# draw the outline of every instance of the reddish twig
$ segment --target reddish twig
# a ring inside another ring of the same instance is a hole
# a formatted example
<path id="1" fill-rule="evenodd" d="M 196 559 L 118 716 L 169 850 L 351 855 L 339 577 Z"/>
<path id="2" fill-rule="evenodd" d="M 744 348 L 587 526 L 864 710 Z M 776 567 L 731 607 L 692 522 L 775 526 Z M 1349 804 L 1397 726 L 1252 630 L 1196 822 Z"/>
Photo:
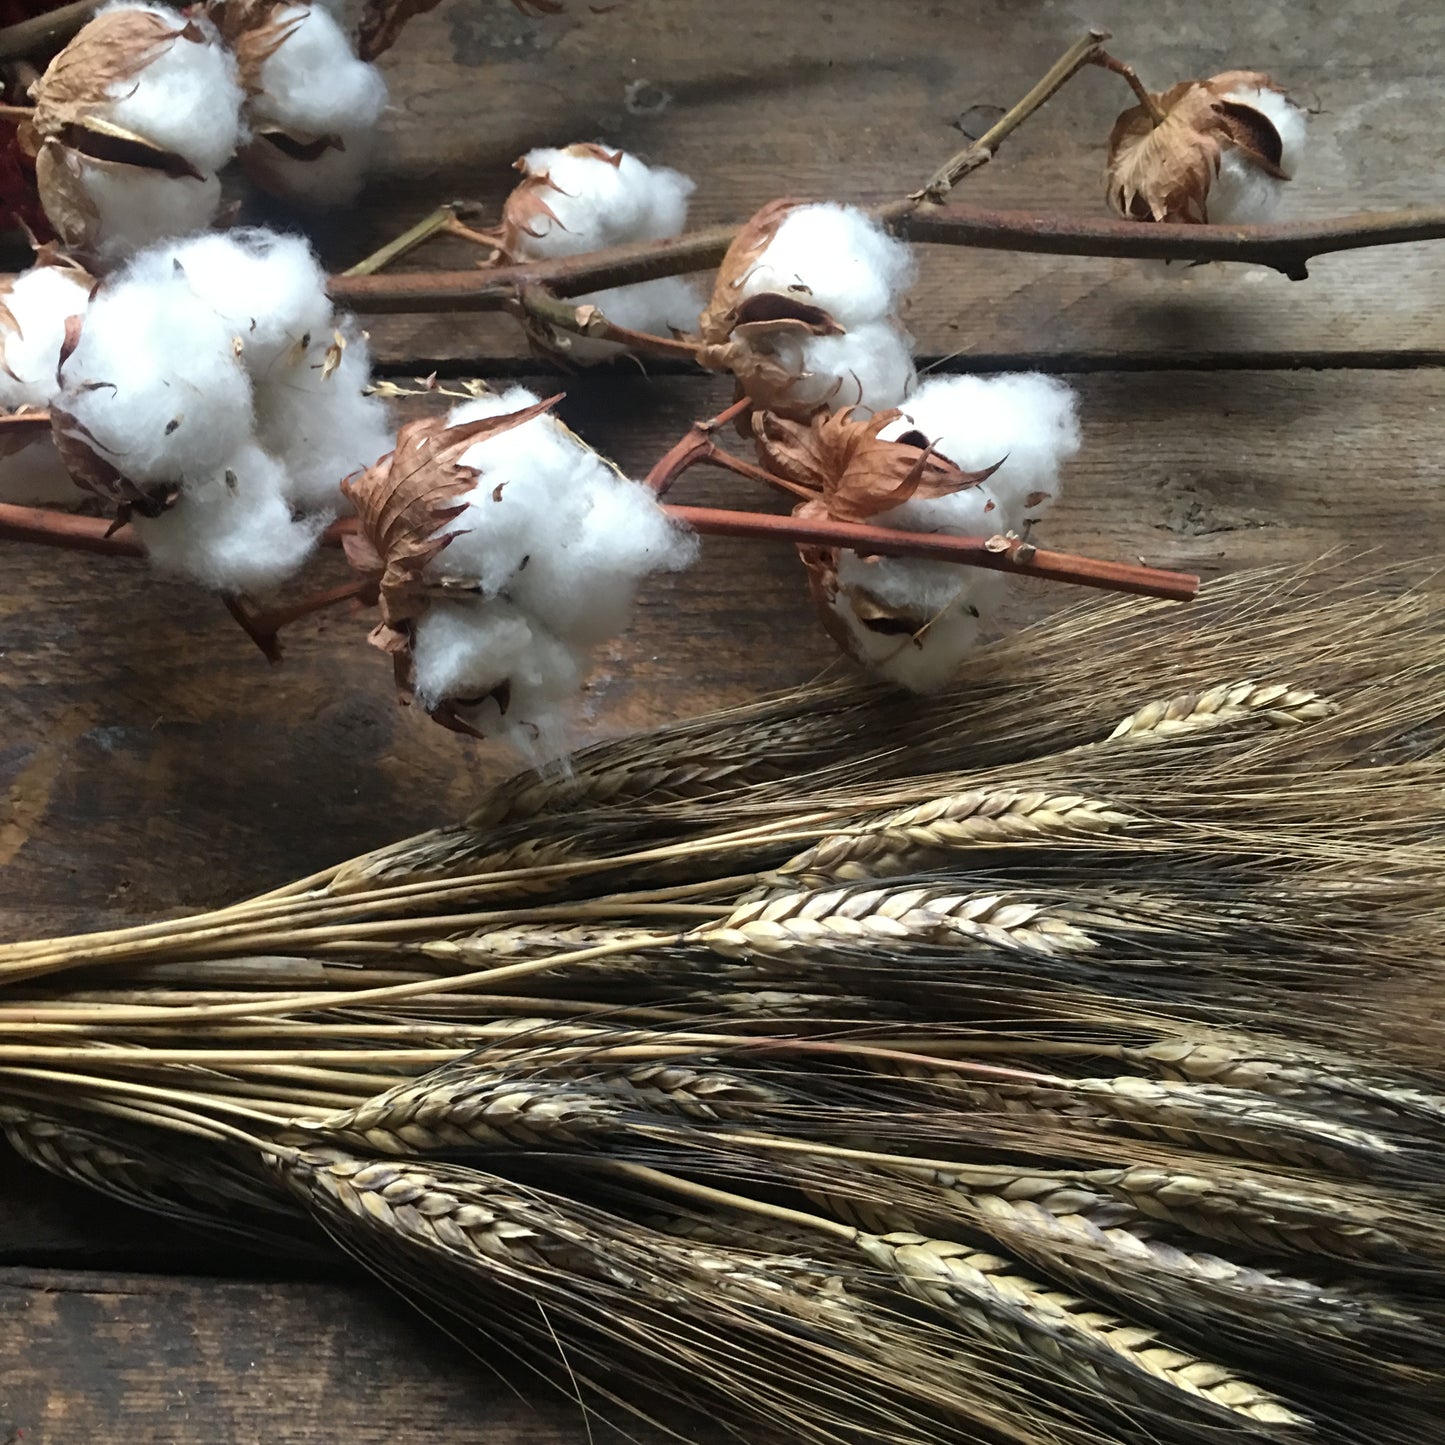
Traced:
<path id="1" fill-rule="evenodd" d="M 854 523 L 802 520 L 787 516 L 670 505 L 664 510 L 701 534 L 753 538 L 841 547 L 866 555 L 900 556 L 946 561 L 1117 592 L 1188 602 L 1198 593 L 1199 577 L 1135 564 L 1117 563 L 1041 549 L 1022 539 L 1009 537 L 965 537 L 939 533 L 912 533 Z"/>
<path id="2" fill-rule="evenodd" d="M 354 599 L 362 606 L 375 605 L 380 584 L 374 579 L 362 579 L 313 594 L 289 605 L 262 612 L 252 612 L 240 598 L 228 594 L 223 599 L 230 613 L 270 662 L 279 663 L 283 656 L 279 635 L 281 629 L 306 617 Z M 342 533 L 335 533 L 338 540 Z"/>
<path id="3" fill-rule="evenodd" d="M 73 515 L 48 509 L 0 503 L 0 540 L 30 542 L 61 549 L 115 556 L 141 557 L 146 551 L 128 525 L 111 531 L 111 523 L 105 519 Z"/>
<path id="4" fill-rule="evenodd" d="M 719 429 L 750 411 L 752 403 L 747 397 L 738 400 L 719 414 L 709 419 L 694 422 L 687 434 L 676 443 L 650 470 L 645 481 L 659 496 L 664 495 L 679 475 L 700 461 L 714 447 L 713 434 Z"/>

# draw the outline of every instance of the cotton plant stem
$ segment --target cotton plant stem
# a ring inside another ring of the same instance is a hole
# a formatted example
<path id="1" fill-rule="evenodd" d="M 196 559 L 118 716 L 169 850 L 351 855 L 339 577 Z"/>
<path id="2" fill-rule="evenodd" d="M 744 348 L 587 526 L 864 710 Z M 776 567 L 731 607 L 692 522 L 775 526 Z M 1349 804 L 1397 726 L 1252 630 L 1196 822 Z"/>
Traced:
<path id="1" fill-rule="evenodd" d="M 663 504 L 667 514 L 701 534 L 838 546 L 869 555 L 906 556 L 954 562 L 1026 576 L 1058 580 L 1110 591 L 1185 601 L 1196 595 L 1200 580 L 1193 575 L 1040 549 L 1023 539 L 963 537 L 940 533 L 912 533 L 846 522 L 811 522 L 780 515 Z M 19 540 L 73 550 L 120 556 L 144 556 L 144 550 L 129 527 L 114 529 L 103 519 L 79 517 L 46 509 L 0 504 L 0 540 Z M 323 541 L 335 544 L 351 529 L 349 518 L 324 533 Z"/>
<path id="2" fill-rule="evenodd" d="M 1141 80 L 1133 67 L 1104 52 L 1091 56 L 1091 63 L 1120 76 L 1124 79 L 1153 120 L 1156 126 L 1165 119 L 1165 113 Z"/>
<path id="3" fill-rule="evenodd" d="M 281 629 L 306 617 L 349 602 L 355 602 L 361 606 L 373 606 L 377 600 L 379 585 L 374 579 L 362 579 L 313 594 L 292 604 L 261 612 L 252 612 L 241 599 L 228 595 L 223 598 L 230 613 L 270 662 L 279 663 L 282 659 L 282 651 L 278 635 Z"/>
<path id="4" fill-rule="evenodd" d="M 0 60 L 46 55 L 64 44 L 84 26 L 99 7 L 95 0 L 80 1 L 0 29 Z"/>
<path id="5" fill-rule="evenodd" d="M 579 305 L 553 295 L 544 288 L 524 285 L 519 290 L 517 309 L 534 321 L 571 335 L 616 343 L 636 353 L 663 356 L 686 361 L 694 361 L 699 347 L 698 342 L 633 330 L 612 323 L 597 306 Z"/>
<path id="6" fill-rule="evenodd" d="M 449 229 L 449 224 L 454 218 L 454 206 L 447 204 L 440 207 L 342 273 L 345 277 L 359 277 L 373 275 L 411 251 L 433 236 Z"/>
<path id="7" fill-rule="evenodd" d="M 958 181 L 990 161 L 1003 141 L 1038 110 L 1079 71 L 1090 64 L 1101 63 L 1103 43 L 1110 38 L 1108 31 L 1091 30 L 1073 43 L 1028 92 L 976 141 L 947 160 L 911 199 L 917 202 L 940 202 Z"/>

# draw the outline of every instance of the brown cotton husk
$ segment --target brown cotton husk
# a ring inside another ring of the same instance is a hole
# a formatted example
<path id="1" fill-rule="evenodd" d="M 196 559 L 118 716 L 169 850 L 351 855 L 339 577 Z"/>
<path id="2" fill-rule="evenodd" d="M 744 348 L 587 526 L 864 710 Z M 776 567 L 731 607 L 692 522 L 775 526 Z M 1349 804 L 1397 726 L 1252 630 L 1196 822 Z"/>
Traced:
<path id="1" fill-rule="evenodd" d="M 180 481 L 142 486 L 127 477 L 103 456 L 94 438 L 77 418 L 59 406 L 51 405 L 50 416 L 53 440 L 63 465 L 77 486 L 114 508 L 114 525 L 118 527 L 128 521 L 132 514 L 148 517 L 158 516 L 170 506 L 180 489 Z M 61 362 L 78 340 L 79 331 L 67 326 L 66 349 Z"/>
<path id="2" fill-rule="evenodd" d="M 399 689 L 409 696 L 412 678 L 411 648 L 414 624 L 426 609 L 432 589 L 423 576 L 427 568 L 448 545 L 453 534 L 441 530 L 466 509 L 457 499 L 476 485 L 479 473 L 459 460 L 471 446 L 543 415 L 561 398 L 555 396 L 521 411 L 450 426 L 440 417 L 410 422 L 399 431 L 396 449 L 360 475 L 340 484 L 359 515 L 360 532 L 344 539 L 348 559 L 357 570 L 378 580 L 380 621 L 368 641 L 393 657 Z"/>
<path id="3" fill-rule="evenodd" d="M 1207 219 L 1207 197 L 1224 151 L 1233 149 L 1272 177 L 1289 179 L 1280 168 L 1282 142 L 1272 122 L 1260 110 L 1224 98 L 1240 88 L 1278 89 L 1266 74 L 1249 71 L 1229 71 L 1208 79 L 1187 81 L 1150 97 L 1165 117 L 1157 123 L 1144 103 L 1124 111 L 1115 122 L 1108 144 L 1108 199 L 1121 216 L 1136 220 L 1204 223 Z"/>
<path id="4" fill-rule="evenodd" d="M 803 402 L 795 395 L 801 379 L 801 350 L 810 337 L 841 334 L 843 330 L 826 311 L 794 297 L 776 293 L 762 293 L 748 298 L 733 309 L 733 328 L 724 342 L 703 342 L 695 355 L 700 366 L 733 374 L 742 392 L 760 409 L 804 420 L 827 401 Z"/>
<path id="5" fill-rule="evenodd" d="M 734 238 L 719 266 L 712 295 L 700 318 L 699 331 L 703 341 L 710 345 L 721 346 L 727 343 L 740 319 L 739 308 L 743 303 L 740 293 L 748 275 L 790 211 L 809 202 L 800 199 L 780 198 L 768 203 L 745 222 Z"/>
<path id="6" fill-rule="evenodd" d="M 255 95 L 261 92 L 260 71 L 265 64 L 305 20 L 306 0 L 214 0 L 206 12 L 236 59 L 239 80 L 247 95 Z"/>
<path id="7" fill-rule="evenodd" d="M 525 155 L 514 161 L 513 166 L 523 177 L 512 190 L 504 203 L 501 221 L 494 229 L 478 233 L 496 245 L 498 261 L 514 262 L 526 259 L 529 253 L 527 240 L 545 234 L 545 229 L 539 229 L 539 222 L 546 220 L 550 226 L 561 227 L 561 223 L 549 204 L 549 198 L 562 193 L 547 170 L 531 170 Z M 592 142 L 570 144 L 563 148 L 565 154 L 599 160 L 619 168 L 625 152 Z"/>

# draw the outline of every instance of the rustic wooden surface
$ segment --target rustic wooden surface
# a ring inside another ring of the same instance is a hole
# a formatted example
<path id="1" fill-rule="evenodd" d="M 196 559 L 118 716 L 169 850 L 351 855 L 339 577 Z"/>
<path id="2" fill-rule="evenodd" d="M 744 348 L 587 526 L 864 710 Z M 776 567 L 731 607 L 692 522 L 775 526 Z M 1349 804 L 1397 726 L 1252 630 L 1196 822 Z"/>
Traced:
<path id="1" fill-rule="evenodd" d="M 880 199 L 912 186 L 963 138 L 1021 93 L 1085 23 L 1102 23 L 1151 83 L 1248 63 L 1294 84 L 1316 109 L 1309 167 L 1291 191 L 1292 214 L 1315 215 L 1440 199 L 1445 108 L 1437 77 L 1445 11 L 1409 3 L 1183 4 L 976 3 L 775 5 L 765 0 L 632 0 L 602 15 L 574 0 L 566 16 L 531 21 L 500 0 L 445 0 L 386 61 L 394 92 L 381 171 L 357 212 L 321 225 L 332 262 L 345 265 L 447 197 L 501 198 L 513 158 L 529 145 L 603 137 L 697 176 L 696 221 L 736 219 L 779 192 Z M 1420 246 L 1321 260 L 1308 283 L 1220 267 L 1175 274 L 1137 264 L 933 250 L 909 316 L 924 355 L 970 369 L 1026 365 L 1077 373 L 1086 442 L 1047 530 L 1052 544 L 1210 574 L 1352 546 L 1425 559 L 1445 536 L 1445 249 Z M 140 566 L 11 549 L 0 555 L 0 927 L 7 938 L 134 920 L 226 901 L 458 814 L 510 761 L 445 733 L 391 700 L 385 660 L 362 645 L 365 620 L 335 615 L 293 630 L 285 666 L 270 668 L 207 595 L 151 579 Z M 198 1445 L 260 1440 L 355 1445 L 417 1437 L 490 1445 L 568 1445 L 588 1439 L 582 1416 L 566 1403 L 522 1404 L 511 1389 L 361 1280 L 309 1277 L 189 1239 L 55 1183 L 0 1153 L 0 1438 L 50 1445 L 113 1439 Z M 812 677 L 831 661 L 806 613 L 798 565 L 786 551 L 714 540 L 695 571 L 648 588 L 634 630 L 605 653 L 588 693 L 588 735 L 613 734 Z M 1097 212 L 1100 142 L 1127 97 L 1116 81 L 1091 73 L 1073 83 L 959 197 L 991 205 Z M 568 381 L 567 418 L 626 466 L 640 469 L 725 394 L 715 380 L 625 367 Z M 536 375 L 503 318 L 379 318 L 372 329 L 381 368 L 389 374 Z M 735 496 L 728 480 L 687 479 L 683 500 Z M 465 248 L 447 243 L 410 264 L 468 264 Z M 1059 592 L 1019 589 L 1017 612 L 1051 606 Z"/>

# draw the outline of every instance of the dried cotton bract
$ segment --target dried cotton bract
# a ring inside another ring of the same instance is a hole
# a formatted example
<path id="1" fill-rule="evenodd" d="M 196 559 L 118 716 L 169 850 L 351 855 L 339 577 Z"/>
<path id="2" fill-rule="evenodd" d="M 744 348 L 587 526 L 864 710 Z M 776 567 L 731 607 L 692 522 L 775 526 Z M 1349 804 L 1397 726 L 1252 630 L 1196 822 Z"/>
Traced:
<path id="1" fill-rule="evenodd" d="M 500 733 L 537 760 L 562 753 L 594 648 L 625 627 L 638 581 L 650 572 L 683 568 L 694 556 L 696 539 L 670 522 L 649 489 L 622 476 L 552 417 L 532 393 L 518 387 L 459 406 L 448 419 L 413 423 L 402 429 L 395 453 L 349 486 L 364 534 L 347 547 L 355 566 L 381 576 L 381 622 L 371 641 L 395 657 L 399 684 L 442 723 L 480 736 Z"/>
<path id="2" fill-rule="evenodd" d="M 36 156 L 38 188 L 47 216 L 64 245 L 101 263 L 112 264 L 155 240 L 200 230 L 213 220 L 221 194 L 216 172 L 233 156 L 238 139 L 242 96 L 233 58 L 208 20 L 159 7 L 124 5 L 103 10 L 58 54 L 32 90 L 36 108 L 21 137 Z"/>
<path id="3" fill-rule="evenodd" d="M 856 408 L 869 413 L 901 404 L 915 382 L 909 338 L 894 314 L 915 273 L 911 250 L 858 208 L 831 203 L 809 204 L 784 200 L 765 206 L 738 234 L 721 265 L 713 295 L 699 323 L 705 346 L 699 358 L 704 365 L 733 372 L 745 393 L 760 407 L 802 420 L 820 408 Z"/>
<path id="4" fill-rule="evenodd" d="M 922 385 L 901 412 L 886 412 L 863 424 L 845 416 L 815 416 L 807 427 L 765 414 L 754 421 L 761 451 L 771 470 L 819 491 L 819 497 L 798 507 L 797 515 L 867 523 L 900 531 L 986 537 L 1024 532 L 1058 494 L 1058 466 L 1078 449 L 1074 396 L 1063 384 L 1039 374 L 987 378 L 937 377 Z M 800 548 L 822 621 L 844 650 L 876 672 L 914 691 L 929 691 L 947 683 L 1001 601 L 1005 579 L 996 572 L 946 562 L 863 556 L 830 546 Z"/>
<path id="5" fill-rule="evenodd" d="M 1232 70 L 1206 80 L 1186 81 L 1150 98 L 1164 118 L 1158 120 L 1143 103 L 1120 114 L 1109 140 L 1108 193 L 1110 204 L 1126 219 L 1192 223 L 1257 223 L 1269 219 L 1280 205 L 1284 183 L 1295 175 L 1305 143 L 1305 114 L 1265 74 Z"/>
<path id="6" fill-rule="evenodd" d="M 252 134 L 241 155 L 248 177 L 268 191 L 310 204 L 338 204 L 352 199 L 361 186 L 374 144 L 375 127 L 386 104 L 386 84 L 377 68 L 359 59 L 346 32 L 323 3 L 279 3 L 275 0 L 220 0 L 211 11 L 237 56 L 246 97 L 245 116 Z"/>
<path id="7" fill-rule="evenodd" d="M 254 591 L 274 585 L 302 565 L 322 526 L 344 505 L 339 486 L 345 475 L 370 464 L 392 444 L 381 402 L 364 394 L 365 345 L 359 337 L 344 347 L 347 323 L 337 323 L 324 289 L 325 279 L 304 241 L 263 231 L 237 231 L 166 243 L 145 251 L 99 288 L 74 349 L 63 363 L 52 415 L 58 444 L 78 481 L 134 517 L 136 529 L 157 565 L 229 591 Z"/>
<path id="8" fill-rule="evenodd" d="M 492 235 L 501 258 L 511 261 L 563 258 L 613 246 L 665 239 L 683 232 L 694 181 L 672 168 L 650 167 L 629 153 L 598 144 L 584 143 L 561 148 L 541 148 L 530 151 L 515 164 L 524 177 L 505 202 L 502 223 Z M 572 298 L 577 307 L 596 306 L 614 325 L 662 336 L 695 328 L 702 301 L 694 284 L 680 277 L 668 277 Z M 584 365 L 613 359 L 627 350 L 618 343 L 572 335 L 532 320 L 529 335 L 541 351 Z"/>

